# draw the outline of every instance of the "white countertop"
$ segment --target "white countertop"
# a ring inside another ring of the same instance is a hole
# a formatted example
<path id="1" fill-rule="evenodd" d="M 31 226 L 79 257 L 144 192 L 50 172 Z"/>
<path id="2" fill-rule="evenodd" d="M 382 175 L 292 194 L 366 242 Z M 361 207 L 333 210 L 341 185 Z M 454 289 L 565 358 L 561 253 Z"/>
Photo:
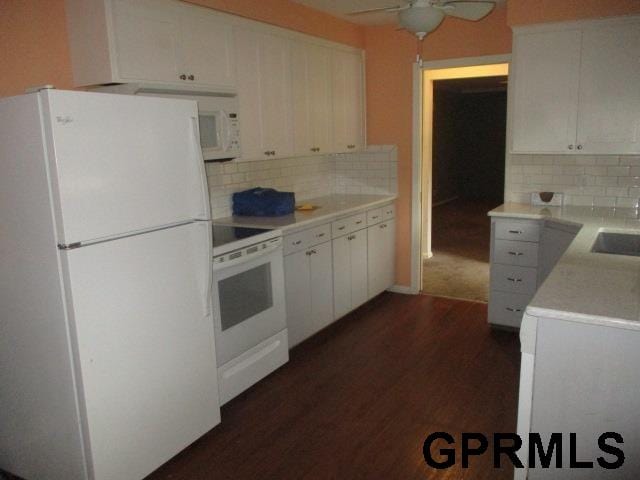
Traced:
<path id="1" fill-rule="evenodd" d="M 273 217 L 233 216 L 214 219 L 213 223 L 222 225 L 239 226 L 258 228 L 279 229 L 286 234 L 298 229 L 305 228 L 317 223 L 326 222 L 366 209 L 372 208 L 392 202 L 396 199 L 398 195 L 361 195 L 337 194 L 297 201 L 298 204 L 312 204 L 321 207 L 312 211 L 297 211 L 289 215 Z"/>
<path id="2" fill-rule="evenodd" d="M 531 316 L 554 318 L 636 330 L 640 330 L 640 257 L 595 253 L 591 249 L 598 233 L 606 230 L 634 233 L 640 233 L 640 222 L 637 209 L 619 209 L 600 207 L 538 207 L 525 204 L 505 204 L 489 212 L 489 216 L 528 219 L 538 219 L 581 226 L 577 235 L 545 281 L 539 288 L 526 310 Z"/>

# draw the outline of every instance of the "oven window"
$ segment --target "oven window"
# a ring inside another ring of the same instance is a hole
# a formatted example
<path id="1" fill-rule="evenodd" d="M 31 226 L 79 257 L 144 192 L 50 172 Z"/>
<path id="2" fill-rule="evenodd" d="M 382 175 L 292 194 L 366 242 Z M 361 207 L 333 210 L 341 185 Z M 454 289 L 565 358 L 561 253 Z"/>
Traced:
<path id="1" fill-rule="evenodd" d="M 215 114 L 200 114 L 199 117 L 200 142 L 203 149 L 214 148 L 219 148 L 217 117 Z"/>
<path id="2" fill-rule="evenodd" d="M 270 262 L 227 278 L 218 282 L 218 290 L 220 306 L 221 324 L 222 332 L 272 307 L 273 305 L 271 274 Z"/>

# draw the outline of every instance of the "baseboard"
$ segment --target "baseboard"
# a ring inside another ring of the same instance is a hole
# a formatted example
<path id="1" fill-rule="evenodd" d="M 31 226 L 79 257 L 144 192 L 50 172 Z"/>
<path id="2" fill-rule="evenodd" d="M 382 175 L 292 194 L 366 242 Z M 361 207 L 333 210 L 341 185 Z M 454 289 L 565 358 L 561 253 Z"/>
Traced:
<path id="1" fill-rule="evenodd" d="M 398 285 L 394 285 L 388 289 L 388 291 L 396 293 L 411 295 L 416 295 L 420 292 L 415 290 L 410 286 Z"/>

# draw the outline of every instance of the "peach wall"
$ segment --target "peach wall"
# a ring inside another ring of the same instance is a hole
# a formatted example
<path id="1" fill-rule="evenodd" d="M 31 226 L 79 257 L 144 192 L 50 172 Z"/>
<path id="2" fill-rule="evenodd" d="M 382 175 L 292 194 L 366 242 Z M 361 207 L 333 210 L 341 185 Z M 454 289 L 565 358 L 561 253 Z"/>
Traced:
<path id="1" fill-rule="evenodd" d="M 0 97 L 23 93 L 26 87 L 47 84 L 53 84 L 60 88 L 69 88 L 73 87 L 64 8 L 64 0 L 0 0 L 0 67 L 2 72 L 0 76 Z"/>
<path id="2" fill-rule="evenodd" d="M 398 145 L 399 185 L 399 198 L 397 202 L 397 282 L 402 285 L 411 285 L 411 243 L 412 121 L 413 98 L 412 71 L 419 45 L 414 36 L 404 31 L 397 31 L 394 25 L 365 28 L 365 44 L 367 63 L 367 122 L 368 142 L 372 144 L 394 144 Z M 497 9 L 482 21 L 470 22 L 449 18 L 435 31 L 427 36 L 421 46 L 422 56 L 425 60 L 435 60 L 473 56 L 510 54 L 512 33 L 506 22 L 506 7 Z"/>
<path id="3" fill-rule="evenodd" d="M 533 2 L 529 0 L 508 0 L 508 25 L 517 25 L 574 20 L 632 14 L 640 14 L 640 0 L 537 0 Z"/>

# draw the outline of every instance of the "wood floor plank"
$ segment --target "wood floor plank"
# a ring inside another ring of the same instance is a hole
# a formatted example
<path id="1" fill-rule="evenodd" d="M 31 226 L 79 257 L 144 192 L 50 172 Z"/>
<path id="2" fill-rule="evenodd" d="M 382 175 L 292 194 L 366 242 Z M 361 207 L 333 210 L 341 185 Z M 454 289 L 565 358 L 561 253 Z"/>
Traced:
<path id="1" fill-rule="evenodd" d="M 149 476 L 146 480 L 263 479 L 506 479 L 512 477 L 512 469 L 494 470 L 490 454 L 473 460 L 471 469 L 464 470 L 458 465 L 448 470 L 435 470 L 427 467 L 422 454 L 423 441 L 433 431 L 448 431 L 458 439 L 466 431 L 487 433 L 515 431 L 519 361 L 519 339 L 515 333 L 491 330 L 486 323 L 486 305 L 477 303 L 427 296 L 413 296 L 385 293 L 293 349 L 289 363 L 223 407 L 221 424 Z"/>

